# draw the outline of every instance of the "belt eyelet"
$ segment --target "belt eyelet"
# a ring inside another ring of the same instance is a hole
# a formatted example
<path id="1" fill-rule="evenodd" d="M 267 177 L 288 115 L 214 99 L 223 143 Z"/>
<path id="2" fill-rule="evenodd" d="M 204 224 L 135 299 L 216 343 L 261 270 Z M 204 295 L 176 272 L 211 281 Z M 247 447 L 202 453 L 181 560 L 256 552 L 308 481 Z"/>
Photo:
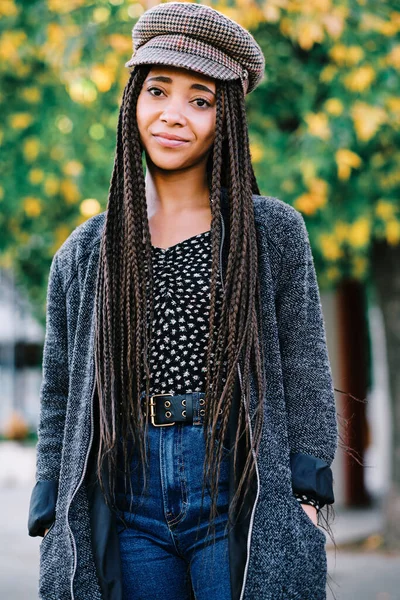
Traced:
<path id="1" fill-rule="evenodd" d="M 172 414 L 170 411 L 166 411 L 165 416 L 168 418 L 170 418 Z"/>
<path id="2" fill-rule="evenodd" d="M 167 408 L 171 406 L 171 402 L 168 400 L 167 399 L 164 403 L 164 406 Z"/>
<path id="3" fill-rule="evenodd" d="M 200 415 L 203 416 L 205 415 L 205 409 L 201 409 L 200 411 Z"/>
<path id="4" fill-rule="evenodd" d="M 186 417 L 186 410 L 183 410 L 182 412 L 182 416 L 185 417 Z"/>

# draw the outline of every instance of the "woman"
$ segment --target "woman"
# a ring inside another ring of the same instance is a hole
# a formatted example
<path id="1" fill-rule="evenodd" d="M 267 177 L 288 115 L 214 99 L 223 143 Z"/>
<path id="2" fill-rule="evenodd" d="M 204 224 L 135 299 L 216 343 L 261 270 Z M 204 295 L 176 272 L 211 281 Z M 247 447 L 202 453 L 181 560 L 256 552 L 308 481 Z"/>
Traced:
<path id="1" fill-rule="evenodd" d="M 28 527 L 30 535 L 45 535 L 40 547 L 40 597 L 49 600 L 77 599 L 206 598 L 214 599 L 324 600 L 326 575 L 325 535 L 317 526 L 317 510 L 334 502 L 331 465 L 337 446 L 337 425 L 331 373 L 318 287 L 307 232 L 301 214 L 279 199 L 260 195 L 250 158 L 245 98 L 261 81 L 265 65 L 262 51 L 248 31 L 209 6 L 174 2 L 154 7 L 143 14 L 133 29 L 134 55 L 127 65 L 134 67 L 123 95 L 118 126 L 117 148 L 107 210 L 78 227 L 55 254 L 50 271 L 37 461 L 37 482 L 32 494 Z"/>

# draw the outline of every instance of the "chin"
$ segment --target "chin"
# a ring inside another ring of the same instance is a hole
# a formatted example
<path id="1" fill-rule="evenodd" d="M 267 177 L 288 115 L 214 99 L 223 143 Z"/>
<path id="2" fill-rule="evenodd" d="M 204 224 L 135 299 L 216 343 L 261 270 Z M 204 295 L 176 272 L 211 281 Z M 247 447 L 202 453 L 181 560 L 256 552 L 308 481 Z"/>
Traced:
<path id="1" fill-rule="evenodd" d="M 147 153 L 146 156 L 146 160 L 151 162 L 156 167 L 160 169 L 168 171 L 181 169 L 187 167 L 189 161 L 186 159 L 180 158 L 177 156 L 170 156 L 155 154 L 151 155 Z"/>

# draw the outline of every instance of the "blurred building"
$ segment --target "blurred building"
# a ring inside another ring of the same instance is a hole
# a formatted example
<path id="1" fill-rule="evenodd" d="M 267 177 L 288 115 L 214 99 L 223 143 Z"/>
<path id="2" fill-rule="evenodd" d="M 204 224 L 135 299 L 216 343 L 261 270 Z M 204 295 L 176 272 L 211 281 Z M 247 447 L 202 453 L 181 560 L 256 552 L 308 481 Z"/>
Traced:
<path id="1" fill-rule="evenodd" d="M 44 329 L 32 316 L 32 311 L 26 299 L 16 289 L 12 272 L 4 269 L 0 269 L 0 433 L 2 433 L 4 424 L 12 411 L 20 412 L 30 426 L 37 427 L 39 412 L 39 391 L 41 380 L 41 365 L 44 334 Z"/>
<path id="2" fill-rule="evenodd" d="M 335 498 L 338 506 L 357 506 L 368 505 L 368 497 L 370 503 L 382 499 L 388 490 L 390 478 L 391 419 L 389 401 L 390 397 L 385 346 L 385 334 L 381 311 L 371 296 L 365 306 L 365 319 L 368 329 L 370 356 L 369 365 L 365 355 L 366 339 L 353 329 L 359 327 L 358 308 L 337 292 L 333 293 L 321 293 L 321 301 L 324 315 L 334 387 L 345 392 L 349 392 L 359 398 L 367 397 L 365 406 L 340 393 L 335 391 L 336 403 L 340 426 L 340 435 L 344 444 L 349 441 L 344 430 L 343 423 L 347 419 L 349 431 L 354 433 L 349 445 L 362 448 L 363 453 L 362 460 L 365 467 L 360 467 L 343 449 L 339 448 L 332 466 L 335 485 Z M 363 383 L 371 379 L 369 389 L 363 390 L 363 385 L 358 387 L 360 376 L 353 376 L 353 372 L 361 372 Z M 366 428 L 362 428 L 360 422 L 365 412 Z M 347 318 L 342 315 L 346 303 Z M 367 368 L 371 370 L 370 377 L 366 377 Z"/>

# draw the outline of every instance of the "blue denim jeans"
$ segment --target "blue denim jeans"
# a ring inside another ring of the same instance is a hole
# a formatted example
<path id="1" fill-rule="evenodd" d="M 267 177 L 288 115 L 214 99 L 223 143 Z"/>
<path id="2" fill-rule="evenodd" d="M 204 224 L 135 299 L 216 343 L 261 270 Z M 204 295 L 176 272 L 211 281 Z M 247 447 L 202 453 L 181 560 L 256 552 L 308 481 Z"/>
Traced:
<path id="1" fill-rule="evenodd" d="M 131 463 L 132 471 L 133 507 L 129 509 L 130 495 L 119 492 L 117 496 L 118 513 L 125 519 L 127 527 L 118 519 L 118 524 L 123 580 L 123 600 L 190 600 L 192 587 L 196 600 L 231 600 L 227 523 L 228 519 L 229 481 L 229 453 L 227 439 L 223 444 L 223 459 L 221 465 L 217 505 L 218 515 L 215 519 L 215 544 L 212 531 L 207 536 L 207 531 L 211 499 L 207 486 L 204 493 L 203 506 L 199 525 L 205 444 L 201 417 L 196 417 L 193 424 L 180 423 L 170 426 L 157 427 L 149 424 L 148 435 L 150 468 L 148 480 L 148 495 L 141 496 L 143 481 L 142 471 L 135 454 Z"/>

